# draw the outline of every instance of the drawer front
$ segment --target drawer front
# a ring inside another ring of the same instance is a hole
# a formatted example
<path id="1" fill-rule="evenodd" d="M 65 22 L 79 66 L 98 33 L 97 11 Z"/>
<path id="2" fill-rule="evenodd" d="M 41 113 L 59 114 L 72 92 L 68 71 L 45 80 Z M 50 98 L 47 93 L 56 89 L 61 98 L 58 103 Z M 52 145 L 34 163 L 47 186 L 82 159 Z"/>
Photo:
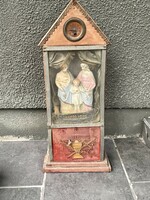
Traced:
<path id="1" fill-rule="evenodd" d="M 53 160 L 56 161 L 70 161 L 74 162 L 79 161 L 99 161 L 100 159 L 100 127 L 90 127 L 82 128 L 84 127 L 80 128 L 68 128 L 52 129 L 52 136 L 53 156 Z"/>

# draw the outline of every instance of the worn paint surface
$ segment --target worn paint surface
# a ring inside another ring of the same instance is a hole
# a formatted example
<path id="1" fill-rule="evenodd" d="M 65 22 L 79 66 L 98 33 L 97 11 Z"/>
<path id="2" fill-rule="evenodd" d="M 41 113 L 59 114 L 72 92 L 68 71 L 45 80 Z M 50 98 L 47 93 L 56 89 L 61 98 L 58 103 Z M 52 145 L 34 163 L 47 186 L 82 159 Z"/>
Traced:
<path id="1" fill-rule="evenodd" d="M 89 16 L 87 12 L 77 3 L 72 3 L 72 1 L 64 11 L 61 16 L 53 26 L 53 28 L 50 28 L 50 30 L 48 34 L 43 38 L 45 39 L 41 41 L 40 45 L 43 46 L 68 46 L 73 45 L 71 46 L 88 45 L 104 45 L 108 44 L 108 41 L 106 37 Z M 74 42 L 69 41 L 65 36 L 63 31 L 64 25 L 69 18 L 78 18 L 82 20 L 85 24 L 86 28 L 86 32 L 84 37 L 81 40 Z"/>
<path id="2" fill-rule="evenodd" d="M 89 128 L 76 128 L 56 129 L 52 129 L 53 147 L 53 155 L 54 161 L 96 161 L 100 160 L 100 128 L 96 127 L 93 127 Z"/>

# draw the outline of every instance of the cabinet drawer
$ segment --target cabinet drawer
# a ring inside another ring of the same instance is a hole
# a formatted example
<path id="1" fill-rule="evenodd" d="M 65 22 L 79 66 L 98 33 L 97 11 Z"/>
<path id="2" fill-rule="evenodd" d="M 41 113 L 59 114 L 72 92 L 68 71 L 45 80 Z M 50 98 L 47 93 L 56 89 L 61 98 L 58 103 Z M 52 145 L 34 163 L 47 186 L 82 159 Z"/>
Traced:
<path id="1" fill-rule="evenodd" d="M 100 127 L 81 127 L 77 128 L 60 128 L 52 129 L 52 136 L 53 156 L 53 161 L 73 161 L 71 162 L 78 161 L 99 161 L 100 159 L 100 133 L 101 135 Z"/>

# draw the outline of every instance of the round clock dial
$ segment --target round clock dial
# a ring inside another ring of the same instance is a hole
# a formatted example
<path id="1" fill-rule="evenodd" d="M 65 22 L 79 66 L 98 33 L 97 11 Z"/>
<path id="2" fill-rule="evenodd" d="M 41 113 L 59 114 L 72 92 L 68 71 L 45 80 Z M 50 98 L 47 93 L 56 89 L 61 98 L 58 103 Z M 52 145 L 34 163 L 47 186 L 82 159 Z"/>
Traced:
<path id="1" fill-rule="evenodd" d="M 77 18 L 72 18 L 67 21 L 66 22 L 64 25 L 64 34 L 67 39 L 71 41 L 75 41 L 73 42 L 81 40 L 84 36 L 86 32 L 86 27 L 84 23 L 81 19 Z"/>

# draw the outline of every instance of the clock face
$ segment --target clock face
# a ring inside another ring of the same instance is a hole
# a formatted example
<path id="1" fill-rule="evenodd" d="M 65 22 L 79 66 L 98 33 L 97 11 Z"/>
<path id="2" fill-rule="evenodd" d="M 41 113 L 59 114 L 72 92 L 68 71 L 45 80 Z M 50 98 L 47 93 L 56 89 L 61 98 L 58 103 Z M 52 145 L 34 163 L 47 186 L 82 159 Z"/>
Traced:
<path id="1" fill-rule="evenodd" d="M 86 27 L 84 23 L 81 19 L 77 18 L 70 18 L 64 25 L 64 34 L 66 38 L 70 41 L 71 41 L 75 42 L 81 40 L 85 35 L 86 31 Z"/>

